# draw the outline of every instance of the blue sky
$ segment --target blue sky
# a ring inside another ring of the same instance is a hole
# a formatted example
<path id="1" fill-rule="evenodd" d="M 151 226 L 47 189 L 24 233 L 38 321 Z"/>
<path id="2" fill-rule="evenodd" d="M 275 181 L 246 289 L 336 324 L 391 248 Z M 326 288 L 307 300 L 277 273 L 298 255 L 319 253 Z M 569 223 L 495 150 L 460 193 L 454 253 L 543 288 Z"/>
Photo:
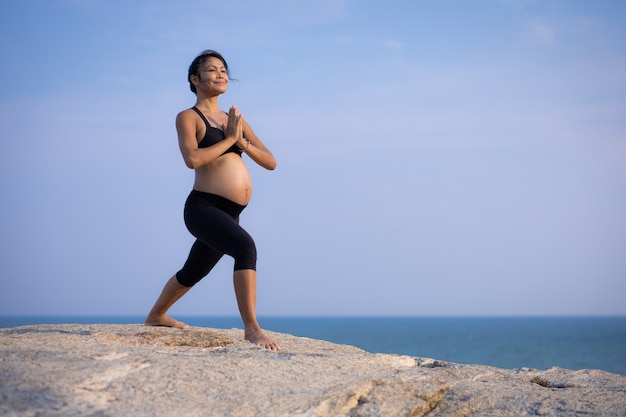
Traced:
<path id="1" fill-rule="evenodd" d="M 224 110 L 234 103 L 276 156 L 279 168 L 271 173 L 249 164 L 256 190 L 241 222 L 256 239 L 259 254 L 258 315 L 626 315 L 626 46 L 626 1 L 489 0 L 473 1 L 392 1 L 346 0 L 200 1 L 22 0 L 0 5 L 0 134 L 1 248 L 0 315 L 144 315 L 168 278 L 182 266 L 193 240 L 183 225 L 182 207 L 194 179 L 178 152 L 174 115 L 195 103 L 185 78 L 188 65 L 200 50 L 212 48 L 224 53 L 236 81 L 219 101 Z M 232 259 L 226 259 L 171 310 L 173 315 L 237 315 L 231 275 Z"/>

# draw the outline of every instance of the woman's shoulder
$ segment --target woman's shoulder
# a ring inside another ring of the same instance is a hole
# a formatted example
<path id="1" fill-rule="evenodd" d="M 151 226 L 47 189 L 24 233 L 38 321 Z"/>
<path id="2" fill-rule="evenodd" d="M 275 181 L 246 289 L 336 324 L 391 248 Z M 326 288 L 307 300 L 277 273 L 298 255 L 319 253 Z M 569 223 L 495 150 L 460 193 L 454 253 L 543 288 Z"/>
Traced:
<path id="1" fill-rule="evenodd" d="M 193 122 L 197 122 L 198 118 L 198 116 L 196 112 L 193 107 L 181 111 L 177 114 L 176 119 L 177 122 L 184 122 L 189 123 L 193 121 Z"/>
<path id="2" fill-rule="evenodd" d="M 195 107 L 190 107 L 192 108 L 188 108 L 181 111 L 177 114 L 177 118 L 182 117 L 189 117 L 195 115 L 197 110 L 195 110 Z"/>

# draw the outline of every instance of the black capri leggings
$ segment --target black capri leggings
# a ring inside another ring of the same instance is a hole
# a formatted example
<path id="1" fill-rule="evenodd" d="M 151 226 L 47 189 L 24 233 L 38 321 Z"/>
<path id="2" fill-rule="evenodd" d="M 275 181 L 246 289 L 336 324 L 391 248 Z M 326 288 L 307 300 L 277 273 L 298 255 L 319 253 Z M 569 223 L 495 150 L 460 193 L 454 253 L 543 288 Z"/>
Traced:
<path id="1" fill-rule="evenodd" d="M 187 260 L 181 270 L 176 273 L 177 280 L 181 285 L 192 287 L 211 271 L 224 254 L 234 257 L 234 270 L 256 269 L 257 252 L 255 244 L 252 238 L 239 224 L 239 216 L 245 207 L 218 195 L 192 190 L 186 201 L 184 213 L 185 224 L 192 235 L 197 239 L 191 249 Z"/>

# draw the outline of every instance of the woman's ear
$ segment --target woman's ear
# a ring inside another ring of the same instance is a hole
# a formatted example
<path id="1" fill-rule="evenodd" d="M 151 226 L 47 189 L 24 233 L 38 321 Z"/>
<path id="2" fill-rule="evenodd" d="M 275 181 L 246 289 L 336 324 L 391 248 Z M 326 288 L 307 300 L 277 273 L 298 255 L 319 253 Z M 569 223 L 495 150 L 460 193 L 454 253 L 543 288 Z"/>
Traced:
<path id="1" fill-rule="evenodd" d="M 190 77 L 190 80 L 193 85 L 197 87 L 197 86 L 200 82 L 198 75 L 194 74 L 193 73 Z"/>

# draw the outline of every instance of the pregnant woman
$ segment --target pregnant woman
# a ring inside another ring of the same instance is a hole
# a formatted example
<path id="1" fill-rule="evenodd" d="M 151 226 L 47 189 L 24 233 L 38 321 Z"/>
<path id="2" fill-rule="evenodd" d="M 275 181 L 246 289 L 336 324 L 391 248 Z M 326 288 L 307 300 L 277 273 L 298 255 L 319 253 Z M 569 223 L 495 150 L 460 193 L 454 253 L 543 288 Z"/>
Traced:
<path id="1" fill-rule="evenodd" d="M 238 305 L 245 329 L 244 339 L 272 350 L 280 350 L 279 346 L 261 330 L 256 317 L 256 248 L 253 239 L 239 224 L 239 216 L 250 200 L 252 191 L 251 177 L 242 158 L 244 152 L 252 161 L 269 170 L 275 169 L 276 162 L 272 154 L 264 145 L 234 106 L 227 113 L 219 109 L 218 97 L 227 91 L 229 80 L 229 70 L 225 59 L 216 51 L 206 50 L 194 59 L 189 68 L 188 78 L 190 88 L 197 98 L 195 106 L 178 114 L 176 124 L 180 149 L 186 165 L 195 171 L 195 180 L 193 188 L 185 204 L 184 217 L 186 226 L 196 240 L 183 267 L 168 281 L 145 321 L 145 325 L 185 328 L 185 324 L 166 315 L 169 308 L 208 273 L 225 253 L 234 259 L 234 286 Z"/>

